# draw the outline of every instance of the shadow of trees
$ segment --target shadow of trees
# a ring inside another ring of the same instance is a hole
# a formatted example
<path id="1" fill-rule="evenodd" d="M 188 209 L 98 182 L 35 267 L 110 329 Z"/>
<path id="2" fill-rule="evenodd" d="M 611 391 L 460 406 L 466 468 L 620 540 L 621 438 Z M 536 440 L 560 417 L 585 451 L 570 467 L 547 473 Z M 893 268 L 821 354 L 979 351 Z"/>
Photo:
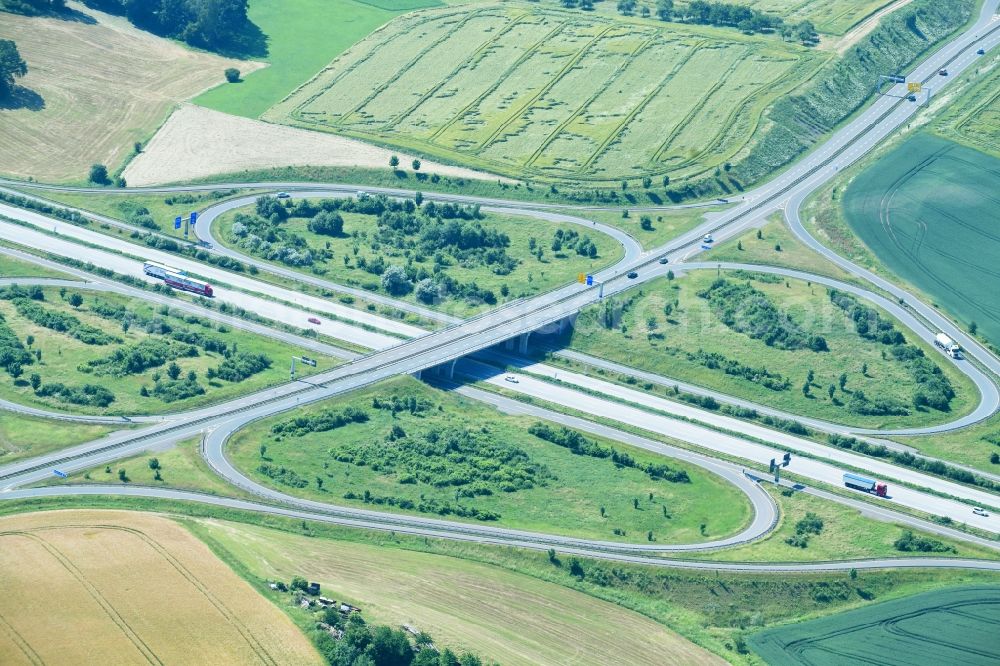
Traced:
<path id="1" fill-rule="evenodd" d="M 35 91 L 23 86 L 15 85 L 9 95 L 5 97 L 0 96 L 0 110 L 9 110 L 26 109 L 32 111 L 42 111 L 45 107 L 45 101 L 43 97 Z"/>

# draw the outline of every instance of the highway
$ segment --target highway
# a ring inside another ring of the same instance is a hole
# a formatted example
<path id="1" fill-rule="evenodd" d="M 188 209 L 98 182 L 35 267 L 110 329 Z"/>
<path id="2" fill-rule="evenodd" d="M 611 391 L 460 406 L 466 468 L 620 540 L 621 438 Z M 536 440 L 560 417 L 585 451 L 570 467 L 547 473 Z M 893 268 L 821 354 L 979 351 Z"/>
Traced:
<path id="1" fill-rule="evenodd" d="M 215 468 L 241 486 L 247 479 L 227 465 L 222 451 L 226 438 L 248 422 L 395 376 L 435 366 L 571 317 L 583 307 L 598 300 L 598 289 L 573 284 L 532 299 L 510 303 L 491 312 L 390 347 L 314 377 L 315 385 L 278 387 L 265 396 L 259 394 L 185 416 L 184 423 L 155 424 L 133 439 L 147 446 L 179 439 L 207 428 L 206 453 Z M 605 297 L 637 284 L 623 275 L 632 269 L 640 273 L 639 283 L 656 276 L 658 255 L 670 252 L 672 263 L 694 257 L 700 250 L 699 238 L 709 228 L 720 238 L 729 237 L 758 222 L 771 212 L 784 207 L 794 230 L 798 207 L 805 197 L 847 164 L 861 157 L 913 114 L 913 105 L 884 96 L 834 135 L 819 150 L 800 161 L 774 181 L 747 193 L 746 202 L 657 250 L 627 260 L 595 276 L 604 286 Z M 679 438 L 709 440 L 712 448 L 743 457 L 763 445 L 667 417 L 599 399 L 524 376 L 518 388 L 549 401 L 573 401 L 569 406 L 594 414 L 607 413 L 609 403 L 615 420 L 658 432 L 662 429 Z M 918 77 L 947 65 L 956 75 L 974 61 L 967 55 L 980 45 L 990 49 L 1000 37 L 992 17 L 998 0 L 988 0 L 978 24 L 935 53 L 917 69 Z M 900 486 L 892 489 L 893 500 L 913 506 L 947 509 L 941 516 L 968 509 L 966 505 Z M 793 461 L 795 473 L 826 481 L 836 466 L 803 457 Z M 955 337 L 976 360 L 996 374 L 1000 361 L 959 331 Z M 912 561 L 882 560 L 872 566 L 994 566 L 931 560 Z M 603 543 L 581 540 L 579 545 L 562 546 L 559 551 L 606 556 Z M 7 490 L 5 498 L 85 491 L 77 488 Z M 903 291 L 907 305 L 936 325 L 944 318 Z M 521 535 L 467 536 L 483 542 L 520 545 Z M 825 252 L 836 264 L 894 294 L 861 269 Z M 26 483 L 49 470 L 30 469 L 30 460 L 11 486 Z M 807 571 L 811 565 L 763 565 L 761 570 Z M 54 251 L 60 254 L 84 251 L 88 257 L 98 251 L 71 244 Z M 0 230 L 16 229 L 22 238 L 9 238 L 22 244 L 26 229 L 2 223 Z M 371 517 L 359 521 L 359 526 L 387 529 Z M 26 211 L 0 206 L 0 213 L 21 217 Z M 344 510 L 320 504 L 310 510 L 327 512 Z M 66 224 L 66 234 L 73 235 L 81 228 Z M 206 276 L 204 264 L 197 263 L 194 272 Z M 949 333 L 954 326 L 945 320 L 939 327 Z M 719 563 L 698 563 L 702 568 L 720 568 Z M 984 521 L 983 529 L 998 531 L 991 521 Z M 122 449 L 97 454 L 120 457 Z M 42 227 L 52 221 L 43 218 L 31 223 Z M 453 200 L 483 203 L 474 199 L 448 196 Z M 176 263 L 176 255 L 166 255 L 165 263 Z M 4 469 L 4 482 L 15 480 Z M 961 486 L 962 494 L 979 491 Z M 249 290 L 261 286 L 248 279 Z M 226 282 L 232 282 L 232 273 L 224 272 Z M 106 235 L 97 243 L 111 243 Z M 892 475 L 899 475 L 902 468 L 893 468 Z M 214 187 L 247 187 L 242 184 Z M 447 538 L 463 538 L 452 532 Z M 286 496 L 274 500 L 288 503 Z"/>

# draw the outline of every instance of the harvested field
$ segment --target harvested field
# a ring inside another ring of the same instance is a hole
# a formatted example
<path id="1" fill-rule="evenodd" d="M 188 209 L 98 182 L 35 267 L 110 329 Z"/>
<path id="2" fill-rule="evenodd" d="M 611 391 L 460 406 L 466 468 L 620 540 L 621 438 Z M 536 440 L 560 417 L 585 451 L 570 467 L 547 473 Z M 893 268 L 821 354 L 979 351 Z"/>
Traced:
<path id="1" fill-rule="evenodd" d="M 0 635 L 0 664 L 81 664 L 108 660 L 112 663 L 319 664 L 321 659 L 304 636 L 284 614 L 238 577 L 201 542 L 176 523 L 155 515 L 110 511 L 58 511 L 0 518 Z"/>
<path id="2" fill-rule="evenodd" d="M 905 666 L 917 663 L 979 665 L 996 664 L 1000 659 L 1000 586 L 977 586 L 945 589 L 886 602 L 812 621 L 769 630 L 751 637 L 750 645 L 771 666 L 855 663 L 872 663 Z"/>
<path id="3" fill-rule="evenodd" d="M 14 40 L 30 71 L 20 80 L 17 107 L 0 107 L 0 169 L 5 175 L 47 181 L 83 181 L 92 163 L 104 163 L 113 172 L 130 156 L 134 142 L 147 140 L 176 104 L 223 80 L 223 70 L 232 65 L 247 73 L 263 65 L 238 61 L 198 52 L 134 28 L 126 20 L 70 3 L 79 12 L 94 19 L 95 23 L 3 14 L 0 23 L 0 38 Z"/>
<path id="4" fill-rule="evenodd" d="M 745 37 L 738 33 L 677 24 L 634 23 L 599 15 L 527 6 L 487 4 L 412 13 L 396 19 L 344 53 L 327 68 L 265 114 L 262 118 L 394 145 L 511 176 L 617 186 L 620 180 L 669 175 L 672 180 L 703 175 L 737 158 L 753 143 L 763 111 L 778 97 L 808 79 L 825 57 L 773 38 Z"/>
<path id="5" fill-rule="evenodd" d="M 271 124 L 227 114 L 191 105 L 183 105 L 174 113 L 141 154 L 129 164 L 123 175 L 132 187 L 183 181 L 254 169 L 289 166 L 332 166 L 388 169 L 389 158 L 393 154 L 399 155 L 401 167 L 408 168 L 416 155 L 384 149 L 356 140 Z M 496 179 L 493 175 L 423 160 L 420 171 L 461 178 Z"/>
<path id="6" fill-rule="evenodd" d="M 431 634 L 441 645 L 475 651 L 487 662 L 496 661 L 506 666 L 545 664 L 581 666 L 613 664 L 648 666 L 724 664 L 723 660 L 643 615 L 573 590 L 499 568 L 452 557 L 331 540 L 311 538 L 262 528 L 204 520 L 197 527 L 246 565 L 255 577 L 286 579 L 299 574 L 321 583 L 326 594 L 361 606 L 369 623 L 410 624 Z"/>

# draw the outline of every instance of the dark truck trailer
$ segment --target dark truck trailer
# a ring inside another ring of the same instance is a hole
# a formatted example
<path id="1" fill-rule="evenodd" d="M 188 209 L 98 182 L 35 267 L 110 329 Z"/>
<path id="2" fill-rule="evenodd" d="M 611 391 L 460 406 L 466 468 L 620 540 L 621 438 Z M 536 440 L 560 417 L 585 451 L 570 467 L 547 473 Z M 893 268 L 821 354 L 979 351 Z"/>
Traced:
<path id="1" fill-rule="evenodd" d="M 845 486 L 851 488 L 874 494 L 880 497 L 887 497 L 887 485 L 859 475 L 851 473 L 844 473 L 843 480 Z"/>

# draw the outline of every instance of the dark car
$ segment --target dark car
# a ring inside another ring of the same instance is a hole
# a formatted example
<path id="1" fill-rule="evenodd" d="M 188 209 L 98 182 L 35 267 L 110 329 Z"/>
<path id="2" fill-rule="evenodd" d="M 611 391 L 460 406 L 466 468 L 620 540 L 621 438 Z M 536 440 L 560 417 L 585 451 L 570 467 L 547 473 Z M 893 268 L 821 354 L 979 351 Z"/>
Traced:
<path id="1" fill-rule="evenodd" d="M 912 95 L 908 95 L 907 100 L 911 102 L 913 102 L 917 101 L 917 99 L 915 95 L 911 94 Z"/>
<path id="2" fill-rule="evenodd" d="M 630 279 L 634 279 L 638 277 L 638 273 L 634 271 L 627 273 L 627 277 Z"/>
<path id="3" fill-rule="evenodd" d="M 941 76 L 948 76 L 948 70 L 946 69 L 942 69 L 937 73 Z"/>
<path id="4" fill-rule="evenodd" d="M 667 264 L 668 262 L 668 257 L 664 256 L 659 259 L 659 263 L 662 264 Z"/>
<path id="5" fill-rule="evenodd" d="M 985 49 L 981 48 L 976 51 L 977 55 L 984 55 L 985 53 Z"/>

